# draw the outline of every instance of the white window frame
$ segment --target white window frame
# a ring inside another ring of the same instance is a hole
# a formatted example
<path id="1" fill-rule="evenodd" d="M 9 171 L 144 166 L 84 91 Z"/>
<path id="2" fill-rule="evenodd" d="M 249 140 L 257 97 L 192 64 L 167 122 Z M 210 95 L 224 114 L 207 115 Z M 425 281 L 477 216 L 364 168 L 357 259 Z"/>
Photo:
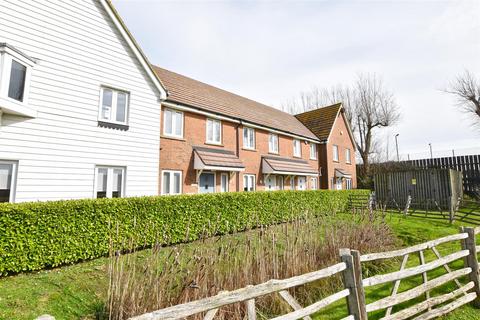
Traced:
<path id="1" fill-rule="evenodd" d="M 338 162 L 339 162 L 339 149 L 338 145 L 333 145 L 332 148 L 332 157 L 333 161 Z"/>
<path id="2" fill-rule="evenodd" d="M 35 63 L 31 58 L 29 59 L 25 56 L 7 46 L 2 46 L 0 49 L 0 111 L 5 108 L 4 112 L 15 111 L 13 112 L 31 117 L 36 117 L 36 110 L 35 110 L 28 106 L 30 90 L 31 75 Z M 11 68 L 13 60 L 27 68 L 26 69 L 25 80 L 22 101 L 17 100 L 9 97 L 8 93 L 10 85 Z"/>
<path id="3" fill-rule="evenodd" d="M 227 173 L 221 173 L 220 178 L 220 192 L 229 192 L 229 174 Z M 224 176 L 226 180 L 225 181 L 226 183 L 224 187 L 223 183 L 223 180 Z"/>
<path id="4" fill-rule="evenodd" d="M 296 157 L 300 158 L 302 157 L 301 142 L 299 139 L 293 139 L 293 156 Z M 298 149 L 297 147 L 298 145 Z"/>
<path id="5" fill-rule="evenodd" d="M 115 124 L 128 125 L 129 121 L 130 99 L 130 94 L 128 91 L 114 88 L 109 86 L 101 86 L 100 91 L 100 98 L 98 114 L 98 121 L 103 122 L 111 123 Z M 112 104 L 110 114 L 110 119 L 106 119 L 102 117 L 103 101 L 104 90 L 108 90 L 112 91 Z M 126 95 L 125 117 L 125 121 L 116 121 L 117 107 L 117 99 L 120 92 Z"/>
<path id="6" fill-rule="evenodd" d="M 347 164 L 351 164 L 351 150 L 348 148 L 346 148 L 345 151 L 345 159 L 346 157 L 345 161 Z"/>
<path id="7" fill-rule="evenodd" d="M 311 177 L 310 180 L 310 189 L 313 190 L 318 190 L 318 177 Z"/>
<path id="8" fill-rule="evenodd" d="M 269 133 L 269 153 L 279 154 L 279 139 L 278 135 L 273 133 Z"/>
<path id="9" fill-rule="evenodd" d="M 163 125 L 163 129 L 162 131 L 164 136 L 169 137 L 179 138 L 183 138 L 184 134 L 184 113 L 185 112 L 170 108 L 164 108 L 163 111 L 163 117 L 162 121 Z M 178 135 L 175 134 L 176 130 L 176 123 L 173 119 L 175 118 L 172 115 L 172 124 L 171 129 L 172 127 L 172 133 L 167 133 L 166 130 L 166 120 L 165 122 L 167 112 L 172 112 L 172 113 L 181 115 L 181 125 L 180 132 L 182 132 Z"/>
<path id="10" fill-rule="evenodd" d="M 313 143 L 310 143 L 310 159 L 313 160 L 317 160 L 318 158 L 318 148 L 317 144 Z"/>
<path id="11" fill-rule="evenodd" d="M 4 160 L 0 160 L 0 164 L 3 164 L 12 165 L 12 172 L 10 184 L 10 190 L 9 201 L 7 202 L 11 203 L 15 202 L 16 188 L 17 179 L 18 161 Z"/>
<path id="12" fill-rule="evenodd" d="M 345 179 L 346 185 L 346 190 L 351 190 L 353 186 L 352 181 L 352 179 L 351 178 L 347 178 Z"/>
<path id="13" fill-rule="evenodd" d="M 113 170 L 117 169 L 122 170 L 122 178 L 121 193 L 119 198 L 125 197 L 126 187 L 126 174 L 127 172 L 126 167 L 119 166 L 97 165 L 95 166 L 94 183 L 94 191 L 93 198 L 97 198 L 98 186 L 98 173 L 99 169 L 107 169 L 107 179 L 106 194 L 106 198 L 112 198 L 113 192 Z"/>
<path id="14" fill-rule="evenodd" d="M 255 133 L 255 129 L 250 127 L 243 127 L 242 135 L 243 143 L 243 148 L 246 149 L 251 150 L 255 150 L 256 140 Z M 250 138 L 252 135 L 253 137 L 253 146 L 250 146 L 249 143 L 251 139 Z M 245 132 L 247 132 L 247 137 L 245 137 Z"/>
<path id="15" fill-rule="evenodd" d="M 183 190 L 183 172 L 180 170 L 162 170 L 161 173 L 161 194 L 164 195 L 178 195 L 182 194 Z M 179 188 L 179 193 L 172 192 L 168 193 L 165 193 L 164 186 L 164 173 L 168 173 L 170 176 L 170 191 L 175 190 L 174 181 L 173 177 L 175 173 L 179 173 L 180 174 L 180 178 L 179 183 L 180 183 Z"/>
<path id="16" fill-rule="evenodd" d="M 256 176 L 253 174 L 244 174 L 243 177 L 243 191 L 246 192 L 252 192 L 256 191 Z M 252 184 L 252 190 L 248 190 L 249 184 L 251 180 Z M 245 179 L 247 179 L 247 186 L 245 184 Z M 245 188 L 246 186 L 247 188 L 247 190 L 245 190 Z"/>
<path id="17" fill-rule="evenodd" d="M 222 144 L 222 122 L 219 120 L 210 118 L 206 118 L 206 143 L 220 145 Z M 218 124 L 219 135 L 219 139 L 217 142 L 215 139 L 215 124 Z M 209 137 L 209 123 L 211 123 L 210 127 L 212 130 L 212 137 L 211 141 L 208 137 Z"/>

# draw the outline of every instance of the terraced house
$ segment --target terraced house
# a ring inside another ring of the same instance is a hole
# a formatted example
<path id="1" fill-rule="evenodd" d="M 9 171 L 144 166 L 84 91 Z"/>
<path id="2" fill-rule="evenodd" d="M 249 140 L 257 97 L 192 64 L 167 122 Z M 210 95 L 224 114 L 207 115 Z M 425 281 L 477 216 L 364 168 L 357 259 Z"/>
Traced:
<path id="1" fill-rule="evenodd" d="M 167 100 L 162 103 L 161 149 L 160 154 L 161 194 L 202 193 L 236 191 L 275 190 L 302 190 L 324 188 L 338 189 L 355 187 L 355 165 L 353 140 L 340 104 L 335 106 L 335 113 L 330 112 L 332 107 L 317 109 L 311 112 L 295 116 L 204 83 L 161 68 L 154 68 L 168 92 Z M 340 160 L 339 150 L 345 150 L 347 158 Z M 334 159 L 329 148 L 336 148 L 337 154 Z"/>
<path id="2" fill-rule="evenodd" d="M 339 105 L 294 116 L 276 109 L 150 64 L 108 0 L 37 1 L 19 0 L 1 0 L 0 5 L 0 202 L 17 202 L 88 198 L 121 197 L 168 194 L 268 190 L 302 190 L 322 188 L 355 188 L 354 150 L 348 125 Z"/>

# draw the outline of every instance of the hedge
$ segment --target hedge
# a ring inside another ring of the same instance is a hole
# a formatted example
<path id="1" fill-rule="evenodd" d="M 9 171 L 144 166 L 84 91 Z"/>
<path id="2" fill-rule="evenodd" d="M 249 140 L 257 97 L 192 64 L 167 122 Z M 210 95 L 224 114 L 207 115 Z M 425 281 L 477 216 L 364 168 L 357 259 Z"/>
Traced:
<path id="1" fill-rule="evenodd" d="M 335 191 L 319 190 L 317 191 L 296 191 L 219 193 L 215 194 L 145 197 L 110 199 L 94 199 L 39 202 L 0 205 L 0 275 L 40 269 L 105 256 L 112 250 L 126 250 L 159 244 L 166 245 L 195 240 L 205 236 L 220 235 L 240 231 L 261 225 L 269 225 L 289 221 L 308 212 L 322 214 L 336 210 L 344 210 L 350 194 L 369 192 L 362 190 Z"/>

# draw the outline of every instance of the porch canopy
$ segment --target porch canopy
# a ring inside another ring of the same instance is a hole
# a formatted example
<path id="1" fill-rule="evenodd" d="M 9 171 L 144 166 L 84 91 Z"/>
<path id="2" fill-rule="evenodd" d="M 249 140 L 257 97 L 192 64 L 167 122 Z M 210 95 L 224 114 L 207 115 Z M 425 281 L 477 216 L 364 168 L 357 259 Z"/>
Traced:
<path id="1" fill-rule="evenodd" d="M 232 151 L 221 149 L 201 147 L 193 147 L 194 157 L 194 168 L 197 172 L 197 179 L 204 170 L 213 171 L 223 171 L 230 172 L 231 175 L 236 172 L 240 172 L 245 170 L 245 166 L 235 153 Z"/>
<path id="2" fill-rule="evenodd" d="M 309 164 L 308 161 L 300 159 L 285 158 L 272 156 L 263 156 L 262 159 L 262 173 L 267 175 L 271 175 L 273 174 L 277 175 L 298 176 L 318 176 L 318 171 Z"/>
<path id="3" fill-rule="evenodd" d="M 345 178 L 351 178 L 351 174 L 345 172 L 339 169 L 335 169 L 335 178 L 340 178 L 338 179 Z"/>

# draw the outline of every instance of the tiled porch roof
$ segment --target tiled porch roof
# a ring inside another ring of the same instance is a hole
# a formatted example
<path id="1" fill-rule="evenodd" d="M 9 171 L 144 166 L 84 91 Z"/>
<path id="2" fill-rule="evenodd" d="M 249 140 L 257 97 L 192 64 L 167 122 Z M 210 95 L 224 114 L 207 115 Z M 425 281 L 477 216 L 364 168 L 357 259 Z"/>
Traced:
<path id="1" fill-rule="evenodd" d="M 195 154 L 202 163 L 195 163 L 195 169 L 199 169 L 204 169 L 204 167 L 215 167 L 243 169 L 245 167 L 241 160 L 237 157 L 233 151 L 221 149 L 202 147 L 194 147 L 193 149 Z"/>
<path id="2" fill-rule="evenodd" d="M 295 174 L 302 175 L 300 174 L 311 175 L 317 175 L 318 171 L 310 165 L 308 161 L 299 159 L 286 158 L 270 156 L 264 156 L 262 159 L 262 169 L 263 173 L 272 174 Z"/>

